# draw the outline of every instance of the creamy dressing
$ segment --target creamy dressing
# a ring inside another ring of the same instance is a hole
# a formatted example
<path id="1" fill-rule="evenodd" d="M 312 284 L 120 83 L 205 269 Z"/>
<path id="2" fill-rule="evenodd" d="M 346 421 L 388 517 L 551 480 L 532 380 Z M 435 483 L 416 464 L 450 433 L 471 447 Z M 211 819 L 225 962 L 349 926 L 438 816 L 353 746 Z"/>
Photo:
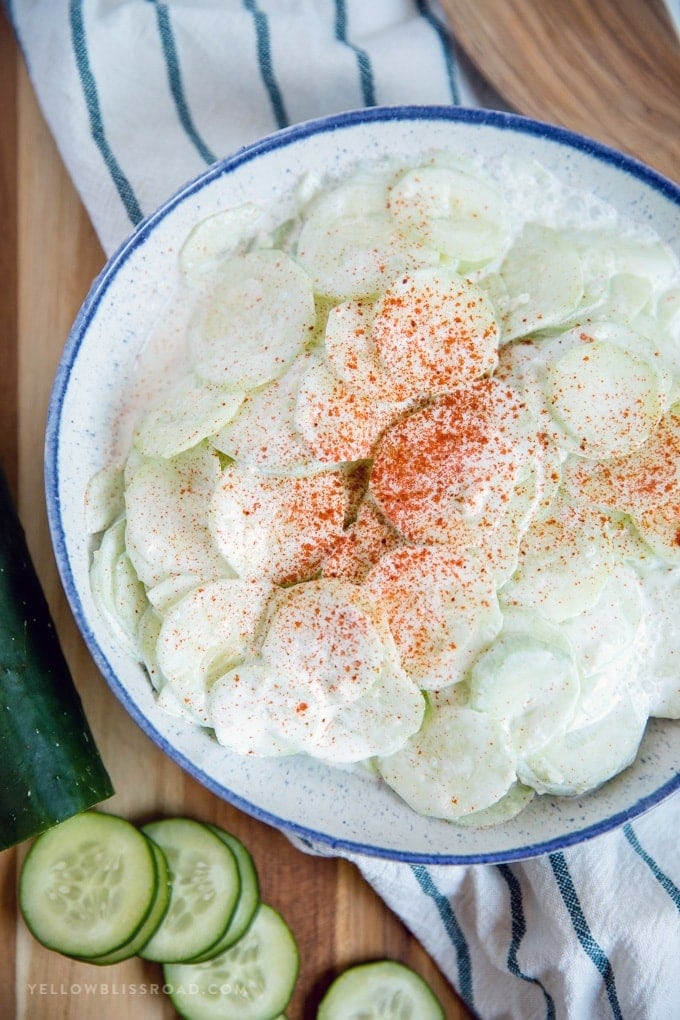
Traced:
<path id="1" fill-rule="evenodd" d="M 135 383 L 120 414 L 117 453 L 124 468 L 107 468 L 88 488 L 88 518 L 102 538 L 91 567 L 94 596 L 119 639 L 147 668 L 161 707 L 206 727 L 232 752 L 263 756 L 304 753 L 336 766 L 370 765 L 414 810 L 464 824 L 494 824 L 513 816 L 536 794 L 581 795 L 631 764 L 650 715 L 680 718 L 677 621 L 680 616 L 680 317 L 673 313 L 680 284 L 678 260 L 648 229 L 621 222 L 612 206 L 563 184 L 540 165 L 501 159 L 492 165 L 438 153 L 420 167 L 364 166 L 341 182 L 300 181 L 297 215 L 266 235 L 256 231 L 264 217 L 251 206 L 225 211 L 194 228 L 178 258 L 176 295 L 140 354 Z"/>

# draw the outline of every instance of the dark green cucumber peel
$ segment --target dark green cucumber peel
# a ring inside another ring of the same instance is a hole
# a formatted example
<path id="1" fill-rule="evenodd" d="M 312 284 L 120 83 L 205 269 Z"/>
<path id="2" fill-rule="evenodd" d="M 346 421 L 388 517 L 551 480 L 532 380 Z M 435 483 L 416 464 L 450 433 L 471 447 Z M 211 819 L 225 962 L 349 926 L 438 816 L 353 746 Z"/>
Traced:
<path id="1" fill-rule="evenodd" d="M 0 469 L 0 850 L 36 835 L 55 824 L 110 797 L 114 792 L 111 780 L 100 757 L 56 633 L 50 611 L 35 570 L 4 474 Z"/>

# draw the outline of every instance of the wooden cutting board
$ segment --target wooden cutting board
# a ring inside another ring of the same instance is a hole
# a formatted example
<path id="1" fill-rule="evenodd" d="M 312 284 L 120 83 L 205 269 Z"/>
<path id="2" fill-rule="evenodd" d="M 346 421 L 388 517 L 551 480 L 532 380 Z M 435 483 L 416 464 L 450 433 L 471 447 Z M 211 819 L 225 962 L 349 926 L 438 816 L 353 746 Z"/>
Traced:
<path id="1" fill-rule="evenodd" d="M 458 43 L 483 76 L 512 108 L 526 116 L 562 125 L 630 153 L 676 181 L 680 176 L 680 42 L 662 0 L 441 0 Z"/>

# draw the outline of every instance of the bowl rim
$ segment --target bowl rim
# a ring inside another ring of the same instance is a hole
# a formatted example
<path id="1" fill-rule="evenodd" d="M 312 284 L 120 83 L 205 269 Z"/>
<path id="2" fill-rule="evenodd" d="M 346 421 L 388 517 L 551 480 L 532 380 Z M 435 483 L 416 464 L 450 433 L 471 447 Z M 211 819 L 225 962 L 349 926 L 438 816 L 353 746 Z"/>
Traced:
<path id="1" fill-rule="evenodd" d="M 179 188 L 139 224 L 110 256 L 92 284 L 68 334 L 56 372 L 49 402 L 44 445 L 44 480 L 49 531 L 61 582 L 75 622 L 100 673 L 133 721 L 170 758 L 215 795 L 258 820 L 293 835 L 322 852 L 356 854 L 414 864 L 489 864 L 522 860 L 563 850 L 618 828 L 662 802 L 680 789 L 680 769 L 676 775 L 626 808 L 566 834 L 505 850 L 473 853 L 434 853 L 395 850 L 323 833 L 259 807 L 206 774 L 186 754 L 170 743 L 133 699 L 105 655 L 87 621 L 68 556 L 60 504 L 59 451 L 62 408 L 74 363 L 92 320 L 111 283 L 123 265 L 162 220 L 178 206 L 212 181 L 263 155 L 315 135 L 341 131 L 358 125 L 391 121 L 446 121 L 493 127 L 514 133 L 538 136 L 569 149 L 575 149 L 626 172 L 680 207 L 680 185 L 636 158 L 573 130 L 510 112 L 444 105 L 393 105 L 351 110 L 312 119 L 276 131 L 236 150 Z"/>

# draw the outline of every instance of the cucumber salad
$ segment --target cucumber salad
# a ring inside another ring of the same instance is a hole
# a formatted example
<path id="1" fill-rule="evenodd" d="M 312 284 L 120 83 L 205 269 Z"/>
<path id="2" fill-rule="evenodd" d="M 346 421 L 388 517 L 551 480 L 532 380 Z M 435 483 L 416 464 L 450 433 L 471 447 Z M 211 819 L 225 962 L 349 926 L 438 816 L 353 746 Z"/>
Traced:
<path id="1" fill-rule="evenodd" d="M 309 755 L 330 766 L 369 768 L 417 812 L 462 824 L 501 824 L 538 795 L 581 795 L 610 779 L 634 760 L 649 717 L 680 717 L 677 621 L 680 611 L 680 266 L 671 249 L 643 225 L 630 224 L 594 195 L 575 190 L 542 166 L 508 157 L 491 163 L 435 151 L 415 165 L 365 164 L 339 180 L 300 179 L 294 213 L 275 225 L 253 204 L 228 209 L 197 224 L 179 250 L 177 298 L 158 323 L 159 348 L 174 349 L 154 378 L 149 357 L 125 456 L 93 477 L 85 509 L 95 543 L 90 578 L 96 603 L 121 644 L 145 666 L 161 709 L 192 721 L 233 753 L 258 756 Z"/>

